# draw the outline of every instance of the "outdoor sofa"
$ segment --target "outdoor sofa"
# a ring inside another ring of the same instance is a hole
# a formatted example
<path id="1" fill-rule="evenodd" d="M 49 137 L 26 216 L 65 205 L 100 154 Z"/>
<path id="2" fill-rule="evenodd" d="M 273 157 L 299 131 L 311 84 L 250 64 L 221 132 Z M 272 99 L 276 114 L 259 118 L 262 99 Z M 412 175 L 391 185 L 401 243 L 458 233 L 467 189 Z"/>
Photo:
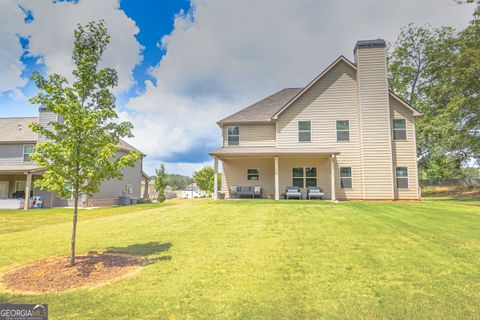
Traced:
<path id="1" fill-rule="evenodd" d="M 240 198 L 244 196 L 253 198 L 257 197 L 261 198 L 262 196 L 262 188 L 258 186 L 232 186 L 230 192 L 230 196 L 233 197 L 238 197 Z"/>

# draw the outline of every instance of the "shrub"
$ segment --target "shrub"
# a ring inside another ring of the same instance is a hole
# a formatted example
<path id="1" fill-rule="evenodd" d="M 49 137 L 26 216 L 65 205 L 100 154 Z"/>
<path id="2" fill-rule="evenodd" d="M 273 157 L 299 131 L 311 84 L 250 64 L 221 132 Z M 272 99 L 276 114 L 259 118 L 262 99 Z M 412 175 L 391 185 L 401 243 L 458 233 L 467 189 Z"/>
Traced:
<path id="1" fill-rule="evenodd" d="M 158 202 L 164 202 L 165 200 L 165 195 L 162 194 L 157 197 Z"/>

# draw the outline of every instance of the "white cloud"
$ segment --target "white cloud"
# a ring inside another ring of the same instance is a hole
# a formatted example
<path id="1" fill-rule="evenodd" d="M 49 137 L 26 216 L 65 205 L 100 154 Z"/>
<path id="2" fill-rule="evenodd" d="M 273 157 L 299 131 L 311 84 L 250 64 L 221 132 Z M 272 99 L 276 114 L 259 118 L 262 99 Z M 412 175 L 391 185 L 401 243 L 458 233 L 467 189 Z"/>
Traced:
<path id="1" fill-rule="evenodd" d="M 40 56 L 47 69 L 47 73 L 58 73 L 64 75 L 70 75 L 73 68 L 71 57 L 73 45 L 73 32 L 78 23 L 85 24 L 90 21 L 103 19 L 111 37 L 111 41 L 104 54 L 103 66 L 115 67 L 119 76 L 119 85 L 115 92 L 126 90 L 134 84 L 132 73 L 134 66 L 141 62 L 141 47 L 135 38 L 139 30 L 134 21 L 128 17 L 119 7 L 119 0 L 82 0 L 77 3 L 67 2 L 59 2 L 55 3 L 49 0 L 40 0 L 34 1 L 18 0 L 23 7 L 31 11 L 34 18 L 33 22 L 27 25 L 27 31 L 30 37 L 29 53 L 34 56 Z"/>
<path id="2" fill-rule="evenodd" d="M 18 35 L 24 33 L 25 25 L 23 20 L 24 18 L 24 13 L 13 0 L 5 0 L 0 2 L 0 21 L 2 22 L 2 26 L 0 29 L 0 38 L 1 42 L 0 51 L 0 92 L 14 90 L 25 85 L 27 81 L 27 79 L 22 78 L 21 74 L 25 67 L 20 58 L 24 51 L 20 45 Z"/>
<path id="3" fill-rule="evenodd" d="M 464 26 L 470 19 L 471 7 L 455 5 L 453 0 L 407 0 L 403 1 L 361 0 L 357 1 L 335 0 L 293 0 L 289 1 L 267 0 L 239 0 L 235 1 L 213 0 L 192 0 L 194 11 L 176 16 L 174 32 L 163 38 L 160 46 L 168 51 L 159 64 L 150 71 L 157 81 L 156 87 L 148 81 L 145 92 L 129 101 L 128 108 L 137 112 L 129 116 L 135 126 L 135 144 L 154 159 L 167 159 L 173 155 L 198 149 L 199 146 L 220 145 L 220 131 L 215 122 L 224 116 L 284 87 L 301 86 L 307 83 L 341 53 L 351 58 L 355 42 L 360 39 L 383 38 L 388 41 L 394 41 L 401 28 L 409 23 L 440 25 Z M 194 162 L 185 157 L 184 163 Z M 205 146 L 204 155 L 209 150 Z"/>
<path id="4" fill-rule="evenodd" d="M 132 73 L 134 66 L 141 62 L 142 57 L 141 52 L 142 48 L 135 38 L 139 30 L 135 23 L 120 9 L 118 0 L 82 0 L 77 3 L 67 2 L 54 2 L 50 0 L 38 0 L 34 1 L 22 0 L 5 0 L 0 2 L 0 17 L 3 25 L 0 31 L 0 39 L 2 43 L 0 50 L 2 58 L 0 62 L 0 92 L 20 88 L 26 84 L 26 79 L 21 78 L 21 73 L 26 66 L 19 60 L 24 52 L 19 42 L 18 35 L 29 39 L 28 54 L 32 56 L 39 56 L 38 63 L 44 63 L 47 73 L 59 73 L 68 77 L 73 69 L 71 54 L 73 46 L 73 32 L 78 23 L 85 24 L 89 21 L 103 19 L 111 36 L 111 41 L 104 55 L 103 66 L 113 67 L 118 71 L 119 79 L 119 86 L 114 91 L 119 92 L 129 89 L 134 83 Z M 31 12 L 33 16 L 33 21 L 27 25 L 24 21 L 25 15 L 19 7 Z"/>

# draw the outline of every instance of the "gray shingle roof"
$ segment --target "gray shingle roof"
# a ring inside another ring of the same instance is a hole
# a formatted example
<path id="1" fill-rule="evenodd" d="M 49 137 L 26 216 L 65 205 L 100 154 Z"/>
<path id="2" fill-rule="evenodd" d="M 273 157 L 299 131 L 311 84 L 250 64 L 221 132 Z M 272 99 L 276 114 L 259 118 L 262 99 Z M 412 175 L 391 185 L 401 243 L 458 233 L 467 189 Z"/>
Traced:
<path id="1" fill-rule="evenodd" d="M 270 122 L 273 115 L 291 100 L 296 95 L 303 89 L 301 88 L 286 88 L 251 105 L 217 122 L 219 124 L 231 123 L 246 122 Z"/>
<path id="2" fill-rule="evenodd" d="M 34 142 L 38 140 L 38 134 L 33 132 L 28 126 L 31 122 L 38 122 L 38 117 L 19 117 L 17 118 L 0 118 L 0 142 Z"/>

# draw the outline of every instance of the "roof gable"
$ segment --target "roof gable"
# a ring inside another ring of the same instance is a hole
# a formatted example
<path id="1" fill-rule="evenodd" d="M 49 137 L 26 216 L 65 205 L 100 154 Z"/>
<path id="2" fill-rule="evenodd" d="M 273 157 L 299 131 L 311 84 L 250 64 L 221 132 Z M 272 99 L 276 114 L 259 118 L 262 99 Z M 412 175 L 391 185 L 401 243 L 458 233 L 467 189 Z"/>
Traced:
<path id="1" fill-rule="evenodd" d="M 356 66 L 353 63 L 343 56 L 339 56 L 335 61 L 326 68 L 315 78 L 287 103 L 281 108 L 273 115 L 272 119 L 276 120 L 280 114 L 296 101 L 307 91 L 319 81 L 331 70 L 338 64 L 341 62 L 345 63 L 349 66 L 356 70 Z"/>

